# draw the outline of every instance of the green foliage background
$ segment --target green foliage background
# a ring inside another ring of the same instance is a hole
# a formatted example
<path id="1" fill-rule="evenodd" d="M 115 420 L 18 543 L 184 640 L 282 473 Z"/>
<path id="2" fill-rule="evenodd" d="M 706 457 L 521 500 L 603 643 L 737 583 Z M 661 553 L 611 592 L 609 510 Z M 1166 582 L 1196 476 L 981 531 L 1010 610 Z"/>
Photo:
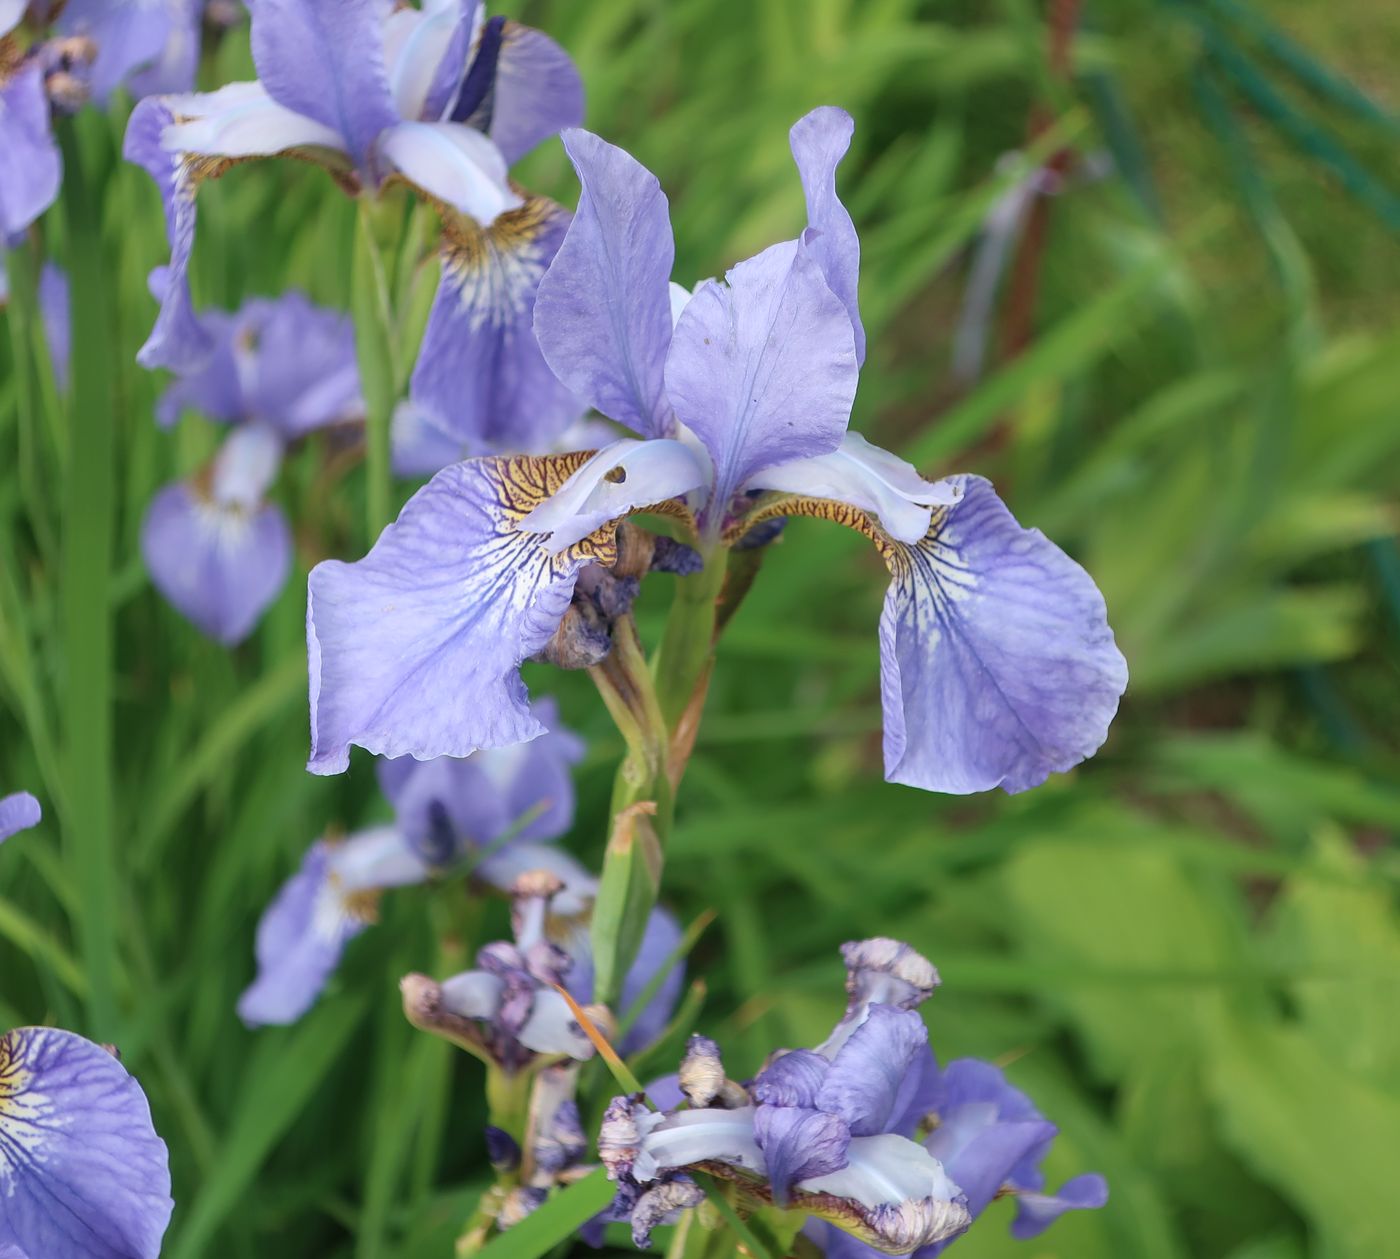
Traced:
<path id="1" fill-rule="evenodd" d="M 855 426 L 934 472 L 990 474 L 1023 522 L 1038 524 L 1085 562 L 1102 586 L 1134 679 L 1108 746 L 1093 763 L 1026 796 L 947 800 L 880 781 L 876 624 L 884 576 L 864 541 L 813 522 L 794 522 L 726 638 L 668 864 L 666 897 L 686 921 L 718 911 L 691 958 L 697 1025 L 724 1043 L 732 1072 L 750 1073 L 770 1047 L 819 1040 L 841 1007 L 839 942 L 876 932 L 904 937 L 939 963 L 945 985 L 925 1009 L 939 1054 L 996 1058 L 1063 1129 L 1050 1176 L 1102 1169 L 1113 1201 L 1027 1245 L 1009 1241 L 1001 1207 L 956 1246 L 960 1258 L 1375 1259 L 1400 1245 L 1395 1145 L 1400 1128 L 1400 926 L 1395 918 L 1400 614 L 1395 491 L 1400 482 L 1400 180 L 1396 179 L 1400 10 L 1373 0 L 1087 4 L 1069 85 L 1046 72 L 1044 14 L 1029 0 L 545 0 L 502 6 L 550 32 L 576 56 L 589 88 L 588 124 L 653 167 L 672 196 L 680 278 L 690 284 L 801 225 L 785 130 L 811 105 L 838 102 L 858 118 L 855 148 L 840 177 L 864 243 L 862 305 L 871 341 Z M 218 435 L 195 416 L 167 436 L 151 420 L 159 384 L 132 361 L 154 315 L 144 276 L 166 254 L 158 201 L 143 174 L 116 162 L 124 108 L 71 129 L 66 199 L 41 225 L 46 249 L 81 276 L 74 366 L 79 402 L 72 419 L 42 367 L 19 254 L 0 401 L 0 788 L 32 788 L 48 806 L 43 828 L 0 854 L 0 1026 L 50 1020 L 121 1045 L 171 1146 L 178 1204 L 167 1256 L 439 1259 L 485 1180 L 479 1067 L 411 1030 L 399 1015 L 395 979 L 410 968 L 443 972 L 505 927 L 503 910 L 448 889 L 395 893 L 318 1008 L 296 1028 L 250 1034 L 235 1019 L 258 913 L 314 836 L 382 816 L 368 757 L 338 780 L 306 775 L 304 577 L 318 558 L 364 551 L 362 473 L 336 481 L 313 443 L 282 474 L 299 541 L 296 575 L 251 642 L 230 653 L 200 638 L 149 587 L 135 539 L 154 487 L 207 459 Z M 237 169 L 202 193 L 196 296 L 216 305 L 297 285 L 325 304 L 348 306 L 354 209 L 317 170 L 267 162 Z M 1049 112 L 1082 159 L 1106 154 L 1118 173 L 1076 181 L 1052 204 L 1030 349 L 1013 361 L 996 352 L 975 387 L 954 383 L 948 358 L 976 230 L 1036 107 Z M 534 671 L 590 740 L 572 849 L 596 863 L 618 742 L 584 679 Z M 572 204 L 576 192 L 554 142 L 526 161 L 519 178 Z M 246 35 L 231 35 L 204 69 L 210 84 L 248 75 Z M 435 267 L 411 253 L 399 279 L 421 306 Z M 664 604 L 652 590 L 640 613 L 652 642 Z"/>

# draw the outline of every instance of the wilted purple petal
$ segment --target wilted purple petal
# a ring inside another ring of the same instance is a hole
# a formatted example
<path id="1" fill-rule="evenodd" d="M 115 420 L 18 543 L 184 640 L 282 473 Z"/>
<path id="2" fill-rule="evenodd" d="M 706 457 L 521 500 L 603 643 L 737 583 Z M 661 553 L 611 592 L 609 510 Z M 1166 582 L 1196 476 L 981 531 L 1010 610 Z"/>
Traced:
<path id="1" fill-rule="evenodd" d="M 381 0 L 259 0 L 253 9 L 252 50 L 259 80 L 272 98 L 288 109 L 312 119 L 341 136 L 359 171 L 372 173 L 372 150 L 377 138 L 398 121 L 384 60 L 383 30 L 389 7 Z"/>
<path id="2" fill-rule="evenodd" d="M 730 269 L 723 284 L 709 280 L 699 285 L 679 318 L 665 368 L 666 389 L 677 418 L 702 440 L 716 466 L 710 529 L 717 531 L 730 498 L 758 472 L 784 462 L 826 454 L 840 447 L 855 396 L 857 373 L 849 316 L 829 288 L 806 246 L 786 241 Z"/>
<path id="3" fill-rule="evenodd" d="M 181 482 L 163 488 L 153 499 L 142 525 L 141 544 L 143 557 L 155 585 L 176 608 L 206 634 L 230 646 L 244 640 L 281 589 L 291 565 L 291 534 L 281 509 L 271 504 L 252 505 L 219 501 L 193 482 Z"/>
<path id="4" fill-rule="evenodd" d="M 1001 786 L 1009 792 L 1025 790 L 1091 756 L 1103 742 L 1127 681 L 1127 670 L 1107 622 L 1104 600 L 1088 574 L 1037 530 L 1022 529 L 982 477 L 957 476 L 947 482 L 963 492 L 957 505 L 936 510 L 927 537 L 914 547 L 886 547 L 885 557 L 893 575 L 880 625 L 886 778 L 931 790 L 963 794 Z"/>
<path id="5" fill-rule="evenodd" d="M 61 157 L 50 128 L 50 114 L 41 65 L 34 58 L 23 62 L 8 78 L 0 76 L 0 243 L 22 232 L 55 201 L 62 177 Z"/>
<path id="6" fill-rule="evenodd" d="M 19 792 L 0 798 L 0 843 L 18 833 L 38 825 L 41 819 L 41 809 L 36 798 L 28 792 Z"/>
<path id="7" fill-rule="evenodd" d="M 869 1136 L 888 1131 L 892 1121 L 900 1115 L 907 1098 L 905 1083 L 917 1057 L 928 1047 L 928 1031 L 917 1013 L 885 1005 L 871 1006 L 864 1021 L 849 1037 L 835 1055 L 816 1095 L 817 1108 L 843 1117 L 855 1136 Z"/>
<path id="8" fill-rule="evenodd" d="M 543 141 L 567 128 L 580 126 L 584 116 L 584 88 L 577 70 L 567 53 L 542 32 L 509 20 L 503 26 L 490 97 L 489 122 L 484 129 L 501 150 L 508 163 L 513 163 Z"/>
<path id="9" fill-rule="evenodd" d="M 1096 1173 L 1086 1173 L 1071 1179 L 1054 1195 L 1023 1193 L 1017 1196 L 1017 1215 L 1011 1227 L 1012 1236 L 1022 1241 L 1037 1236 L 1068 1210 L 1102 1208 L 1108 1202 L 1108 1187 L 1105 1178 Z"/>
<path id="10" fill-rule="evenodd" d="M 846 1166 L 851 1132 L 845 1120 L 838 1115 L 792 1107 L 758 1106 L 754 1116 L 754 1137 L 764 1155 L 775 1202 L 781 1206 L 787 1204 L 793 1183 L 839 1171 Z"/>
<path id="11" fill-rule="evenodd" d="M 545 645 L 567 610 L 579 569 L 592 560 L 611 564 L 616 553 L 614 536 L 602 531 L 560 555 L 548 555 L 534 536 L 517 532 L 520 519 L 557 489 L 578 464 L 578 456 L 471 460 L 446 468 L 414 496 L 364 559 L 353 564 L 327 560 L 312 571 L 307 602 L 313 773 L 334 773 L 346 769 L 351 742 L 384 756 L 464 756 L 476 750 L 528 741 L 545 731 L 529 708 L 518 665 Z"/>
<path id="12" fill-rule="evenodd" d="M 799 1049 L 782 1054 L 766 1066 L 754 1081 L 751 1092 L 756 1101 L 778 1106 L 806 1108 L 816 1108 L 818 1092 L 830 1066 L 828 1059 L 811 1050 Z"/>
<path id="13" fill-rule="evenodd" d="M 860 250 L 856 229 L 835 188 L 835 171 L 848 149 L 855 125 L 850 115 L 838 107 L 824 106 L 811 111 L 796 123 L 790 131 L 790 146 L 800 175 L 807 206 L 809 229 L 806 239 L 829 286 L 846 308 L 852 323 L 857 364 L 865 362 L 866 339 L 859 313 L 857 290 Z"/>
<path id="14" fill-rule="evenodd" d="M 674 426 L 662 376 L 672 332 L 668 283 L 675 252 L 667 201 L 655 176 L 628 154 L 584 130 L 568 130 L 562 138 L 582 184 L 578 208 L 561 247 L 539 287 L 535 311 L 535 332 L 547 363 L 578 398 L 645 437 L 665 436 Z"/>
<path id="15" fill-rule="evenodd" d="M 156 1259 L 173 1208 L 166 1146 L 153 1129 L 148 1103 L 138 1083 L 109 1051 L 72 1033 L 46 1028 L 21 1028 L 0 1037 L 0 1170 L 3 1174 L 3 1209 L 0 1213 L 0 1246 L 13 1245 L 36 1259 Z"/>
<path id="16" fill-rule="evenodd" d="M 640 1150 L 632 1166 L 632 1177 L 640 1183 L 652 1181 L 667 1171 L 713 1160 L 763 1173 L 767 1169 L 762 1153 L 754 1139 L 754 1107 L 741 1107 L 733 1109 L 684 1110 L 659 1118 L 643 1136 Z"/>
<path id="17" fill-rule="evenodd" d="M 545 363 L 533 330 L 536 291 L 563 238 L 571 216 L 546 198 L 533 198 L 483 228 L 469 221 L 449 220 L 442 235 L 440 283 L 412 377 L 412 402 L 430 417 L 430 429 L 449 436 L 459 451 L 545 454 L 583 408 Z"/>

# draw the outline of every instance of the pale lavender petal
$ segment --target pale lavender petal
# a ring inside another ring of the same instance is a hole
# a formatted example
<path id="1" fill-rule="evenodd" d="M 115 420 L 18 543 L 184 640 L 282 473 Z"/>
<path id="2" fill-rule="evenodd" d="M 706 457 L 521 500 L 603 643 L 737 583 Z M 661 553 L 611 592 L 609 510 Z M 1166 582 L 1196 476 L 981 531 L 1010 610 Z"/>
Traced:
<path id="1" fill-rule="evenodd" d="M 533 706 L 538 719 L 548 731 L 527 744 L 512 748 L 488 749 L 479 754 L 480 764 L 503 800 L 508 825 L 515 829 L 514 843 L 542 843 L 558 838 L 573 825 L 575 798 L 572 768 L 583 758 L 585 743 L 560 721 L 556 702 L 547 696 Z M 521 825 L 526 817 L 534 819 Z"/>
<path id="2" fill-rule="evenodd" d="M 238 1001 L 238 1015 L 250 1026 L 291 1024 L 300 1018 L 315 1003 L 340 962 L 346 943 L 365 928 L 367 920 L 350 912 L 329 879 L 330 846 L 322 840 L 309 849 L 299 870 L 284 884 L 260 920 L 256 938 L 257 977 Z"/>
<path id="3" fill-rule="evenodd" d="M 505 160 L 492 141 L 481 133 L 458 123 L 403 121 L 381 133 L 375 149 L 386 166 L 400 172 L 411 184 L 482 224 L 490 224 L 502 213 L 519 208 L 523 200 L 509 185 Z"/>
<path id="4" fill-rule="evenodd" d="M 754 1115 L 754 1133 L 757 1144 L 763 1152 L 775 1201 L 780 1207 L 787 1204 L 793 1183 L 839 1171 L 846 1166 L 851 1133 L 846 1121 L 837 1115 L 799 1108 L 759 1106 Z"/>
<path id="5" fill-rule="evenodd" d="M 195 367 L 182 371 L 174 377 L 157 403 L 156 416 L 159 425 L 168 428 L 175 424 L 185 409 L 197 411 L 206 418 L 231 423 L 245 417 L 242 376 L 234 352 L 238 316 L 219 310 L 208 310 L 198 317 L 209 342 L 210 350 Z M 156 286 L 163 291 L 164 282 Z"/>
<path id="6" fill-rule="evenodd" d="M 899 1091 L 893 1113 L 885 1130 L 912 1138 L 928 1116 L 934 1113 L 945 1096 L 944 1079 L 932 1049 L 925 1046 L 914 1058 Z"/>
<path id="7" fill-rule="evenodd" d="M 1020 1241 L 1036 1237 L 1069 1209 L 1095 1209 L 1103 1207 L 1108 1202 L 1108 1188 L 1106 1180 L 1098 1173 L 1086 1173 L 1066 1182 L 1055 1195 L 1024 1193 L 1017 1196 L 1018 1213 L 1011 1227 L 1012 1236 Z"/>
<path id="8" fill-rule="evenodd" d="M 38 286 L 38 295 L 41 317 L 56 382 L 60 390 L 66 392 L 68 387 L 71 345 L 70 293 L 67 277 L 60 267 L 46 260 L 41 269 Z"/>
<path id="9" fill-rule="evenodd" d="M 17 26 L 24 17 L 27 4 L 27 0 L 0 0 L 0 38 L 7 34 Z"/>
<path id="10" fill-rule="evenodd" d="M 391 455 L 394 474 L 403 477 L 429 476 L 449 465 L 472 455 L 472 451 L 443 428 L 439 419 L 424 406 L 407 399 L 396 405 L 391 424 Z"/>
<path id="11" fill-rule="evenodd" d="M 544 140 L 567 128 L 580 126 L 584 116 L 584 91 L 581 78 L 569 55 L 541 31 L 507 20 L 502 31 L 491 94 L 489 124 L 485 129 L 511 164 Z"/>
<path id="12" fill-rule="evenodd" d="M 619 1005 L 621 1011 L 630 1012 L 646 988 L 660 971 L 669 965 L 666 975 L 654 997 L 642 1008 L 620 1046 L 623 1054 L 632 1054 L 656 1041 L 669 1023 L 675 1011 L 685 977 L 684 960 L 670 965 L 671 956 L 681 944 L 682 932 L 676 919 L 668 910 L 658 907 L 649 916 L 637 957 L 624 979 Z"/>
<path id="13" fill-rule="evenodd" d="M 782 1054 L 766 1066 L 756 1078 L 750 1091 L 757 1101 L 777 1106 L 807 1108 L 815 1108 L 820 1087 L 830 1066 L 828 1059 L 810 1050 L 800 1049 Z"/>
<path id="14" fill-rule="evenodd" d="M 838 448 L 845 433 L 858 379 L 850 320 L 805 246 L 789 241 L 772 247 L 729 270 L 726 285 L 711 280 L 699 285 L 680 317 L 665 368 L 666 388 L 677 418 L 701 439 L 715 463 L 714 509 L 708 527 L 717 531 L 726 506 L 737 490 L 762 470 L 784 462 L 825 454 Z"/>
<path id="15" fill-rule="evenodd" d="M 848 431 L 838 449 L 828 454 L 784 463 L 764 470 L 748 482 L 746 489 L 769 489 L 848 503 L 874 516 L 889 535 L 904 543 L 917 543 L 927 532 L 933 507 L 952 505 L 957 499 L 947 482 L 930 482 L 921 477 L 910 463 Z"/>
<path id="16" fill-rule="evenodd" d="M 305 295 L 291 290 L 277 298 L 249 301 L 236 317 L 231 328 L 233 355 L 241 380 L 242 418 L 262 420 L 291 441 L 316 429 L 363 416 L 352 320 L 345 314 L 313 305 Z"/>
<path id="17" fill-rule="evenodd" d="M 908 1097 L 904 1085 L 917 1058 L 928 1046 L 928 1032 L 919 1014 L 886 1005 L 872 1005 L 864 1022 L 853 1032 L 833 1058 L 817 1094 L 816 1108 L 842 1116 L 855 1136 L 869 1136 L 888 1131 L 893 1120 L 899 1116 Z"/>
<path id="18" fill-rule="evenodd" d="M 20 832 L 37 826 L 41 819 L 41 808 L 36 798 L 28 792 L 19 792 L 0 798 L 0 843 Z"/>
<path id="19" fill-rule="evenodd" d="M 50 128 L 50 114 L 41 65 L 36 59 L 28 59 L 7 78 L 0 77 L 0 243 L 21 233 L 56 200 L 62 176 L 61 157 Z"/>
<path id="20" fill-rule="evenodd" d="M 708 475 L 684 442 L 672 439 L 637 440 L 624 438 L 595 453 L 547 500 L 520 522 L 520 529 L 549 536 L 541 541 L 551 553 L 570 547 L 608 521 L 620 518 L 635 508 L 663 503 L 703 484 Z"/>
<path id="21" fill-rule="evenodd" d="M 170 28 L 158 57 L 126 78 L 126 85 L 136 100 L 148 95 L 189 92 L 193 90 L 198 67 L 205 0 L 164 0 L 170 15 Z"/>
<path id="22" fill-rule="evenodd" d="M 828 284 L 847 310 L 852 323 L 857 363 L 865 362 L 866 340 L 859 312 L 857 293 L 860 251 L 859 241 L 854 224 L 836 192 L 835 171 L 848 149 L 855 125 L 850 115 L 840 108 L 826 106 L 815 109 L 794 124 L 790 132 L 790 146 L 799 171 L 807 206 L 809 229 L 807 240 Z"/>
<path id="23" fill-rule="evenodd" d="M 971 1112 L 951 1115 L 947 1130 L 941 1123 L 924 1145 L 944 1166 L 966 1195 L 970 1212 L 975 1217 L 985 1209 L 1009 1180 L 1010 1170 L 1029 1156 L 1039 1157 L 1055 1135 L 1055 1126 L 1044 1121 L 1003 1122 Z"/>
<path id="24" fill-rule="evenodd" d="M 931 1197 L 950 1202 L 959 1196 L 959 1188 L 947 1175 L 940 1163 L 921 1146 L 894 1133 L 852 1138 L 847 1151 L 847 1164 L 840 1170 L 807 1179 L 799 1187 L 810 1192 L 828 1193 L 855 1201 L 868 1208 Z"/>
<path id="25" fill-rule="evenodd" d="M 0 1172 L 3 1176 L 0 1246 L 11 1245 L 39 1259 L 157 1259 L 173 1207 L 167 1149 L 153 1128 L 149 1107 L 140 1086 L 110 1051 L 69 1032 L 45 1028 L 20 1028 L 0 1038 Z"/>
<path id="26" fill-rule="evenodd" d="M 171 604 L 203 632 L 229 646 L 245 639 L 284 585 L 290 565 L 291 534 L 280 508 L 267 504 L 250 511 L 239 506 L 220 506 L 192 484 L 182 482 L 165 487 L 154 497 L 142 525 L 141 542 L 143 557 L 155 585 Z"/>
<path id="27" fill-rule="evenodd" d="M 372 151 L 378 137 L 398 121 L 384 60 L 383 30 L 389 7 L 380 0 L 258 0 L 253 12 L 252 49 L 259 80 L 272 98 L 289 110 L 315 120 L 341 137 L 358 170 L 374 173 Z"/>
<path id="28" fill-rule="evenodd" d="M 546 988 L 539 988 L 535 993 L 530 1014 L 517 1033 L 520 1044 L 533 1052 L 548 1055 L 563 1054 L 580 1062 L 591 1058 L 596 1052 L 594 1045 L 577 1020 L 570 1006 L 559 992 Z"/>
<path id="29" fill-rule="evenodd" d="M 161 272 L 160 310 L 151 334 L 137 355 L 138 363 L 147 368 L 165 367 L 174 370 L 194 370 L 213 350 L 212 340 L 194 312 L 187 274 L 195 237 L 197 180 L 195 166 L 180 153 L 163 146 L 162 135 L 173 122 L 169 99 L 150 97 L 138 103 L 129 120 L 123 148 L 124 158 L 144 167 L 158 186 L 163 204 L 171 253 L 170 264 Z"/>
<path id="30" fill-rule="evenodd" d="M 113 91 L 120 87 L 137 71 L 153 64 L 160 58 L 173 33 L 174 14 L 170 3 L 114 3 L 110 0 L 66 0 L 55 29 L 64 36 L 83 36 L 92 40 L 96 54 L 88 70 L 87 79 L 93 101 L 104 109 Z"/>
<path id="31" fill-rule="evenodd" d="M 272 98 L 260 82 L 234 82 L 213 92 L 161 98 L 166 117 L 158 139 L 165 152 L 182 159 L 191 155 L 218 158 L 235 158 L 272 155 L 293 149 L 310 148 L 344 152 L 345 146 L 339 133 L 312 118 L 293 112 Z"/>
<path id="32" fill-rule="evenodd" d="M 582 184 L 579 205 L 563 243 L 539 287 L 535 311 L 535 332 L 548 365 L 575 395 L 599 411 L 646 437 L 665 436 L 675 428 L 663 381 L 666 354 L 672 335 L 668 282 L 675 252 L 667 201 L 656 178 L 631 156 L 585 130 L 568 130 L 562 138 Z"/>
<path id="33" fill-rule="evenodd" d="M 599 536 L 555 557 L 547 554 L 534 536 L 517 532 L 518 521 L 559 486 L 578 461 L 563 457 L 469 460 L 445 469 L 413 497 L 363 560 L 353 564 L 327 560 L 312 571 L 307 602 L 313 773 L 335 773 L 347 768 L 351 742 L 384 756 L 465 756 L 478 749 L 525 742 L 545 732 L 530 710 L 518 665 L 545 645 L 564 615 L 580 568 L 593 559 L 612 560 L 614 540 Z"/>
<path id="34" fill-rule="evenodd" d="M 400 8 L 389 17 L 385 33 L 385 54 L 391 91 L 399 118 L 429 121 L 441 121 L 462 74 L 477 1 L 450 0 L 446 3 L 421 9 Z"/>
<path id="35" fill-rule="evenodd" d="M 209 497 L 218 507 L 239 509 L 246 514 L 252 515 L 261 504 L 267 491 L 274 481 L 280 468 L 284 452 L 281 436 L 269 425 L 254 421 L 237 426 L 225 440 L 213 462 L 209 476 Z"/>
<path id="36" fill-rule="evenodd" d="M 546 454 L 584 408 L 546 364 L 533 330 L 536 292 L 567 231 L 570 215 L 547 198 L 533 198 L 483 229 L 468 221 L 446 223 L 441 243 L 441 279 L 411 381 L 411 399 L 416 408 L 427 415 L 427 432 L 446 435 L 460 452 Z"/>
<path id="37" fill-rule="evenodd" d="M 955 507 L 936 509 L 928 536 L 914 547 L 887 546 L 886 559 L 893 575 L 880 623 L 886 778 L 935 791 L 968 793 L 1000 786 L 1010 792 L 1025 790 L 1093 755 L 1104 740 L 1127 681 L 1127 668 L 1107 623 L 1104 601 L 1089 575 L 1037 530 L 1022 529 L 982 477 L 956 476 L 947 482 L 963 493 Z"/>

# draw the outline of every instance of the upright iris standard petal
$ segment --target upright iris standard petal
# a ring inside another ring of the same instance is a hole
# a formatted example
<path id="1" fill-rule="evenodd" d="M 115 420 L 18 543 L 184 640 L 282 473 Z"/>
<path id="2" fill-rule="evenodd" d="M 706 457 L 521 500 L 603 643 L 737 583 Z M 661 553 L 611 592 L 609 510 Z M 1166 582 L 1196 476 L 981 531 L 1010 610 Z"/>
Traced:
<path id="1" fill-rule="evenodd" d="M 948 482 L 962 493 L 957 505 L 936 510 L 928 535 L 916 546 L 883 549 L 892 577 L 880 625 L 886 776 L 891 780 L 938 791 L 967 793 L 999 786 L 1010 792 L 1025 790 L 1089 757 L 1102 744 L 1127 681 L 1127 668 L 1107 623 L 1104 600 L 1088 574 L 1037 530 L 1022 529 L 983 478 L 958 476 Z"/>
<path id="2" fill-rule="evenodd" d="M 798 241 L 775 245 L 728 271 L 724 285 L 711 280 L 699 285 L 679 318 L 665 368 L 666 389 L 677 418 L 701 438 L 715 465 L 713 530 L 733 495 L 759 471 L 784 462 L 826 454 L 838 448 L 845 433 L 856 389 L 857 373 L 850 320 L 807 248 Z"/>
<path id="3" fill-rule="evenodd" d="M 168 101 L 149 97 L 136 105 L 128 124 L 123 147 L 123 157 L 142 166 L 157 184 L 162 198 L 171 253 L 170 263 L 161 276 L 160 310 L 150 336 L 137 354 L 138 362 L 148 368 L 194 369 L 213 350 L 208 334 L 194 313 L 187 275 L 194 243 L 196 217 L 195 202 L 198 181 L 205 166 L 163 146 L 162 133 L 175 122 Z"/>
<path id="4" fill-rule="evenodd" d="M 156 1259 L 172 1210 L 167 1149 L 153 1128 L 148 1103 L 139 1085 L 110 1052 L 72 1033 L 47 1028 L 22 1028 L 0 1037 L 0 1249 L 9 1244 L 35 1259 Z"/>
<path id="5" fill-rule="evenodd" d="M 25 792 L 19 792 L 0 798 L 0 843 L 19 832 L 37 826 L 41 819 L 41 810 L 38 802 L 32 794 Z"/>
<path id="6" fill-rule="evenodd" d="M 490 98 L 489 123 L 484 129 L 512 164 L 542 141 L 584 121 L 584 91 L 582 81 L 571 59 L 555 42 L 542 32 L 509 20 L 503 26 Z"/>
<path id="7" fill-rule="evenodd" d="M 126 85 L 137 100 L 148 95 L 187 92 L 193 90 L 198 68 L 205 0 L 163 0 L 169 16 L 169 28 L 164 43 L 157 56 L 127 76 Z"/>
<path id="8" fill-rule="evenodd" d="M 866 339 L 858 308 L 857 288 L 860 253 L 859 239 L 850 216 L 837 195 L 834 172 L 848 150 L 855 123 L 846 111 L 828 105 L 814 110 L 795 123 L 790 132 L 790 146 L 799 171 L 807 206 L 809 226 L 808 244 L 829 285 L 848 311 L 853 329 L 856 358 L 859 365 L 865 360 Z"/>
<path id="9" fill-rule="evenodd" d="M 533 198 L 484 227 L 457 215 L 446 220 L 441 245 L 441 279 L 412 378 L 412 403 L 429 417 L 430 430 L 448 436 L 458 451 L 546 453 L 583 408 L 551 371 L 534 336 L 533 323 L 537 288 L 567 231 L 569 214 L 547 198 Z"/>
<path id="10" fill-rule="evenodd" d="M 0 242 L 21 233 L 50 206 L 58 194 L 62 172 L 60 154 L 50 129 L 50 113 L 42 69 L 37 59 L 26 59 L 9 77 L 0 69 Z"/>
<path id="11" fill-rule="evenodd" d="M 400 118 L 441 121 L 464 72 L 464 61 L 479 0 L 448 0 L 422 9 L 399 7 L 390 15 L 384 29 L 385 61 L 396 110 Z"/>
<path id="12" fill-rule="evenodd" d="M 365 558 L 354 564 L 324 561 L 311 574 L 307 603 L 313 773 L 334 773 L 346 769 L 351 742 L 385 756 L 464 756 L 476 750 L 528 741 L 545 730 L 529 709 L 518 665 L 545 645 L 567 610 L 579 569 L 589 562 L 615 563 L 615 531 L 605 527 L 562 553 L 550 556 L 535 537 L 517 530 L 525 515 L 554 492 L 581 462 L 581 456 L 471 460 L 445 469 L 413 497 Z"/>
<path id="13" fill-rule="evenodd" d="M 910 1074 L 917 1057 L 927 1050 L 928 1032 L 919 1014 L 883 1005 L 871 1006 L 864 1022 L 848 1038 L 832 1060 L 816 1096 L 817 1109 L 843 1117 L 855 1136 L 867 1136 L 890 1131 L 907 1104 L 908 1090 L 918 1079 Z"/>
<path id="14" fill-rule="evenodd" d="M 558 253 L 540 285 L 535 308 L 534 328 L 547 363 L 579 399 L 645 437 L 667 436 L 674 427 L 664 383 L 665 360 L 672 333 L 669 280 L 675 253 L 667 200 L 655 176 L 624 151 L 583 130 L 569 130 L 562 138 L 582 184 L 578 208 Z"/>
<path id="15" fill-rule="evenodd" d="M 703 484 L 708 475 L 687 445 L 675 439 L 634 440 L 622 438 L 590 456 L 548 500 L 533 510 L 521 523 L 521 529 L 537 534 L 549 534 L 545 544 L 552 553 L 565 549 L 610 520 L 616 519 L 636 508 L 663 503 Z"/>
<path id="16" fill-rule="evenodd" d="M 398 121 L 384 60 L 383 29 L 388 7 L 380 0 L 260 0 L 253 10 L 252 49 L 259 80 L 271 97 L 286 108 L 318 122 L 341 137 L 358 170 L 372 172 L 375 139 Z"/>
<path id="17" fill-rule="evenodd" d="M 871 443 L 857 433 L 847 431 L 838 450 L 812 458 L 795 460 L 766 469 L 750 479 L 747 488 L 776 490 L 840 501 L 872 514 L 890 536 L 904 543 L 916 543 L 926 535 L 934 506 L 949 506 L 957 501 L 957 494 L 947 482 L 927 482 L 910 463 Z"/>
<path id="18" fill-rule="evenodd" d="M 152 499 L 141 529 L 142 554 L 154 584 L 173 605 L 207 635 L 229 646 L 246 638 L 285 583 L 291 560 L 291 533 L 281 509 L 261 499 L 275 472 L 282 452 L 275 436 L 261 426 L 249 425 L 234 431 L 206 476 L 168 486 Z"/>
<path id="19" fill-rule="evenodd" d="M 175 0 L 116 4 L 108 0 L 66 0 L 55 29 L 65 36 L 83 36 L 91 40 L 96 52 L 88 71 L 87 79 L 92 99 L 104 109 L 112 93 L 125 84 L 139 70 L 158 62 L 175 32 Z"/>

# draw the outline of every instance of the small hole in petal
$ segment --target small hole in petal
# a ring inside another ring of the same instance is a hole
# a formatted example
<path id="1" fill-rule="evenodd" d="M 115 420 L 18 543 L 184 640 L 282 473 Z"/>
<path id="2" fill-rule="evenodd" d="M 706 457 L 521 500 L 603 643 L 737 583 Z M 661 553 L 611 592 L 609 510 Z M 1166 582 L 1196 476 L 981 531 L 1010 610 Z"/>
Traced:
<path id="1" fill-rule="evenodd" d="M 620 484 L 626 481 L 626 471 L 623 466 L 617 465 L 612 468 L 604 475 L 603 479 L 609 483 Z"/>

